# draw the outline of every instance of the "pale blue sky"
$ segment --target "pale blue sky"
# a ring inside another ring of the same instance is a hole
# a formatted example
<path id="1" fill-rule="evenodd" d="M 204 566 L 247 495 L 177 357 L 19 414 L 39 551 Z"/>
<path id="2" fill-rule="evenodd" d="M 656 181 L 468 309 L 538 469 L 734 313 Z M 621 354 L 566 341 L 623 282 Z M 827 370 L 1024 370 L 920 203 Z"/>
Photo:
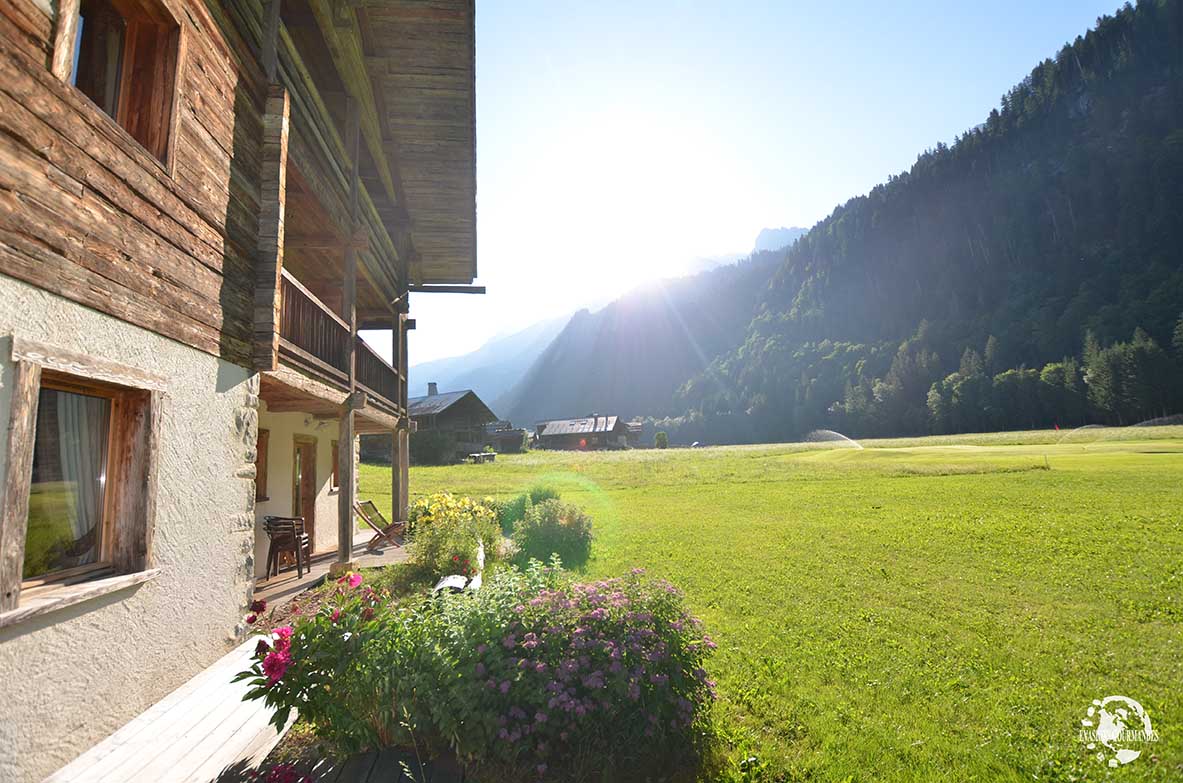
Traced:
<path id="1" fill-rule="evenodd" d="M 1044 59 L 1118 7 L 1116 0 L 1009 0 L 985 3 L 913 2 L 705 2 L 477 0 L 478 282 L 489 287 L 487 296 L 412 294 L 411 311 L 419 326 L 409 339 L 412 364 L 473 350 L 490 337 L 612 297 L 649 280 L 676 275 L 699 257 L 749 251 L 760 227 L 814 224 L 839 204 L 912 165 L 918 153 L 981 122 L 1004 93 Z"/>

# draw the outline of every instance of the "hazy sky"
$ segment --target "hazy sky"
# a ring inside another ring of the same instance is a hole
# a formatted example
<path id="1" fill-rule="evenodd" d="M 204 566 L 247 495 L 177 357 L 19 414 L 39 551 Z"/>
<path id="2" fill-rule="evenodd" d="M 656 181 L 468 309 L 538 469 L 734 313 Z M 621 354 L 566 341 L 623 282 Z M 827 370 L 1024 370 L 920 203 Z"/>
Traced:
<path id="1" fill-rule="evenodd" d="M 750 250 L 757 232 L 765 226 L 811 226 L 836 206 L 913 164 L 918 153 L 983 121 L 1002 95 L 1037 64 L 1118 7 L 1117 0 L 994 0 L 990 2 L 718 2 L 477 0 L 478 283 L 488 286 L 487 296 L 412 294 L 411 312 L 419 327 L 410 336 L 411 364 L 471 351 L 491 337 L 593 303 L 602 303 L 645 281 L 678 274 L 700 257 Z"/>

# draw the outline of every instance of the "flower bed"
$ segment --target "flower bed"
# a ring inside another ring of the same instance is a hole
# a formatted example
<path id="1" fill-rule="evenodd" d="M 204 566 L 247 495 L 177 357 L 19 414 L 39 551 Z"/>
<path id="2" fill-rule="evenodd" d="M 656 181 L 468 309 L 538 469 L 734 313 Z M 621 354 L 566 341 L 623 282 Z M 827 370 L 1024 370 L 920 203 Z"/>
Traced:
<path id="1" fill-rule="evenodd" d="M 277 709 L 277 723 L 296 707 L 322 738 L 342 752 L 416 742 L 427 752 L 450 753 L 492 779 L 566 778 L 580 759 L 591 760 L 597 769 L 650 767 L 656 770 L 674 761 L 686 762 L 705 726 L 714 691 L 704 666 L 713 644 L 685 609 L 680 593 L 668 583 L 647 579 L 639 571 L 618 579 L 576 584 L 559 569 L 534 562 L 524 571 L 505 568 L 489 576 L 480 592 L 436 596 L 410 608 L 396 609 L 366 585 L 338 584 L 337 595 L 315 614 L 275 631 L 269 644 L 261 645 L 251 669 L 239 676 L 252 679 L 251 698 L 263 698 Z"/>

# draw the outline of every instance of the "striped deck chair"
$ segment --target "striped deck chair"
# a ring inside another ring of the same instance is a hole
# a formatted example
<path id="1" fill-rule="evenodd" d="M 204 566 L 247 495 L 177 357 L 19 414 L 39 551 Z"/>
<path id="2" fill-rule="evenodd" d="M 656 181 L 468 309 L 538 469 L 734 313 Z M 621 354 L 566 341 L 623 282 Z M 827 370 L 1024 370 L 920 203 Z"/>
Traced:
<path id="1" fill-rule="evenodd" d="M 396 547 L 401 546 L 402 542 L 402 535 L 405 530 L 405 524 L 401 522 L 389 523 L 370 499 L 354 503 L 355 510 L 361 519 L 374 531 L 374 535 L 366 546 L 366 551 L 372 551 L 384 542 Z"/>

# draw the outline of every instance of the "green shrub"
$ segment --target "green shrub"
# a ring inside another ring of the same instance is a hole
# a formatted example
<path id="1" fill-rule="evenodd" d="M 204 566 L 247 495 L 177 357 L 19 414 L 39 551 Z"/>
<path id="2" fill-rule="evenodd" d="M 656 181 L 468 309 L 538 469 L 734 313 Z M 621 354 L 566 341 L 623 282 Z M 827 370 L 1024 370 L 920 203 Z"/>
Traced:
<path id="1" fill-rule="evenodd" d="M 409 461 L 415 465 L 448 465 L 456 462 L 456 445 L 452 436 L 447 433 L 437 430 L 411 432 L 409 439 Z"/>
<path id="2" fill-rule="evenodd" d="M 686 610 L 681 594 L 668 583 L 644 579 L 638 569 L 628 577 L 575 585 L 557 568 L 544 568 L 536 561 L 524 572 L 506 568 L 492 574 L 480 591 L 428 597 L 411 609 L 394 609 L 371 590 L 345 581 L 336 602 L 260 644 L 251 668 L 238 677 L 252 679 L 248 698 L 264 698 L 280 724 L 294 707 L 322 738 L 343 752 L 407 743 L 413 726 L 416 745 L 427 754 L 451 751 L 482 780 L 566 780 L 577 777 L 645 779 L 694 757 L 695 738 L 703 736 L 714 693 L 704 666 L 713 644 Z"/>
<path id="3" fill-rule="evenodd" d="M 524 517 L 515 523 L 512 536 L 519 558 L 524 561 L 529 559 L 548 560 L 556 553 L 565 563 L 584 564 L 590 555 L 592 536 L 592 520 L 584 511 L 575 505 L 565 504 L 556 499 L 549 499 L 527 507 Z"/>
<path id="4" fill-rule="evenodd" d="M 551 499 L 559 499 L 560 495 L 558 491 L 552 487 L 545 485 L 537 485 L 510 500 L 501 502 L 498 506 L 498 518 L 503 532 L 507 535 L 511 534 L 516 523 L 525 517 L 526 511 L 530 506 Z"/>
<path id="5" fill-rule="evenodd" d="M 655 433 L 654 442 L 654 446 L 658 449 L 667 449 L 669 444 L 668 434 L 664 431 L 659 431 Z"/>
<path id="6" fill-rule="evenodd" d="M 410 535 L 410 562 L 434 578 L 452 574 L 468 575 L 478 571 L 478 551 L 483 543 L 485 564 L 492 563 L 500 554 L 501 535 L 494 503 L 490 500 L 479 502 L 467 497 L 456 497 L 449 493 L 439 493 L 415 501 L 409 511 Z"/>

